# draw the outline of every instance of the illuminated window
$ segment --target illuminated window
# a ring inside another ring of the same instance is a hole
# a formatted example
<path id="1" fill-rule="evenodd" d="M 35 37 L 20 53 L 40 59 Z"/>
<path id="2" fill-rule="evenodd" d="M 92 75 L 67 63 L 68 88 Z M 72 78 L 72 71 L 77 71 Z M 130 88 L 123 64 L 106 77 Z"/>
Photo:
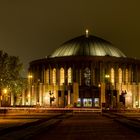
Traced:
<path id="1" fill-rule="evenodd" d="M 47 69 L 46 72 L 46 83 L 49 84 L 49 69 Z"/>
<path id="2" fill-rule="evenodd" d="M 91 76 L 90 69 L 89 68 L 85 68 L 84 73 L 85 85 L 90 86 L 90 74 Z"/>
<path id="3" fill-rule="evenodd" d="M 64 81 L 64 69 L 62 67 L 60 70 L 60 85 L 63 85 Z"/>
<path id="4" fill-rule="evenodd" d="M 120 67 L 118 70 L 118 82 L 121 83 L 122 83 L 122 69 Z"/>
<path id="5" fill-rule="evenodd" d="M 68 70 L 68 83 L 72 83 L 72 69 L 70 67 Z"/>
<path id="6" fill-rule="evenodd" d="M 114 80 L 115 76 L 114 78 L 115 74 L 114 76 L 114 70 L 115 69 L 111 68 L 111 83 L 114 84 Z"/>
<path id="7" fill-rule="evenodd" d="M 52 82 L 55 86 L 56 84 L 56 69 L 54 68 L 52 72 Z"/>
<path id="8" fill-rule="evenodd" d="M 125 74 L 125 82 L 128 83 L 128 69 L 126 69 Z"/>
<path id="9" fill-rule="evenodd" d="M 99 98 L 94 98 L 94 105 L 95 107 L 99 107 Z"/>
<path id="10" fill-rule="evenodd" d="M 81 98 L 78 98 L 77 105 L 77 107 L 81 107 Z"/>

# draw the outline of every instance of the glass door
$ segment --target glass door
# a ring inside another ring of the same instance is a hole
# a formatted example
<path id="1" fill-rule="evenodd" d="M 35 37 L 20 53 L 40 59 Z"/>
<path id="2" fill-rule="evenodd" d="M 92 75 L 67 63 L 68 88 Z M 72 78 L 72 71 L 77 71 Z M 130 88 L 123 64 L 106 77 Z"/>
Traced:
<path id="1" fill-rule="evenodd" d="M 83 101 L 83 107 L 92 107 L 92 98 L 84 98 Z"/>

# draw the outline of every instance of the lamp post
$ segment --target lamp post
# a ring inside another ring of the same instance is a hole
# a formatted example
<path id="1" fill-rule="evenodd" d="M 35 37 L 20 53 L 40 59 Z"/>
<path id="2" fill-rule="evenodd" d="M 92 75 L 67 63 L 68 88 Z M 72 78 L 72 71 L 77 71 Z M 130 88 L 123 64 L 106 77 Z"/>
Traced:
<path id="1" fill-rule="evenodd" d="M 29 85 L 28 90 L 28 105 L 31 105 L 31 92 L 32 82 L 33 76 L 34 75 L 30 74 L 28 76 L 28 81 Z"/>
<path id="2" fill-rule="evenodd" d="M 28 81 L 30 85 L 32 82 L 33 77 L 30 73 L 28 76 Z"/>
<path id="3" fill-rule="evenodd" d="M 112 109 L 113 105 L 113 95 L 111 89 L 110 77 L 111 76 L 107 74 L 105 75 L 106 83 L 107 97 L 108 108 L 109 107 L 111 107 Z"/>
<path id="4" fill-rule="evenodd" d="M 3 89 L 3 94 L 1 95 L 1 100 L 2 100 L 2 98 L 3 98 L 3 101 L 2 101 L 4 106 L 6 106 L 7 102 L 8 99 L 5 98 L 8 98 L 8 95 L 7 95 L 8 94 L 8 91 L 7 88 L 5 88 Z M 2 96 L 4 96 L 2 97 Z M 3 98 L 4 97 L 4 98 Z"/>

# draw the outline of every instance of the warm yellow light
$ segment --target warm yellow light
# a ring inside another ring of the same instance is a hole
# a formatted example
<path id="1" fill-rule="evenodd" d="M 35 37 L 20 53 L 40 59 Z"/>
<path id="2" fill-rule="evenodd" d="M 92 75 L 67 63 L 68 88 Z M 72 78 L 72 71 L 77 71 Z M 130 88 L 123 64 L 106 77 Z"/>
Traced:
<path id="1" fill-rule="evenodd" d="M 28 94 L 28 98 L 30 98 L 30 94 Z"/>
<path id="2" fill-rule="evenodd" d="M 71 66 L 68 70 L 68 83 L 72 83 L 72 71 Z"/>
<path id="3" fill-rule="evenodd" d="M 29 80 L 30 79 L 34 77 L 32 75 L 28 75 Z"/>
<path id="4" fill-rule="evenodd" d="M 60 71 L 60 85 L 63 85 L 64 81 L 64 68 L 61 68 Z"/>
<path id="5" fill-rule="evenodd" d="M 56 84 L 56 69 L 54 68 L 52 72 L 52 82 L 55 86 Z"/>
<path id="6" fill-rule="evenodd" d="M 101 87 L 101 84 L 98 84 L 98 87 Z"/>
<path id="7" fill-rule="evenodd" d="M 7 93 L 7 89 L 5 89 L 2 91 L 6 94 Z"/>
<path id="8" fill-rule="evenodd" d="M 47 93 L 49 94 L 44 97 L 44 101 L 45 103 L 49 103 L 50 99 L 49 93 Z"/>
<path id="9" fill-rule="evenodd" d="M 135 101 L 136 106 L 140 105 L 139 104 L 138 101 Z"/>
<path id="10" fill-rule="evenodd" d="M 105 75 L 105 78 L 110 78 L 110 75 Z"/>
<path id="11" fill-rule="evenodd" d="M 46 94 L 45 99 L 46 100 L 49 98 Z"/>
<path id="12" fill-rule="evenodd" d="M 86 37 L 90 36 L 89 35 L 89 31 L 90 30 L 86 29 Z"/>

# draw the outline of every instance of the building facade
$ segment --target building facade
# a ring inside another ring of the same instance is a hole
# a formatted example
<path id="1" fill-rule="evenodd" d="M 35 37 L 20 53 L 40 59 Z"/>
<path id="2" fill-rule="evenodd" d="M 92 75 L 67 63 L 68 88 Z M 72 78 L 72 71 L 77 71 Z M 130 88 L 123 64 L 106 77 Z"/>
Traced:
<path id="1" fill-rule="evenodd" d="M 27 95 L 24 95 L 22 105 L 30 105 L 35 106 L 37 105 L 45 107 L 84 107 L 99 108 L 103 107 L 108 108 L 117 108 L 121 107 L 132 108 L 140 107 L 140 61 L 136 59 L 129 58 L 117 48 L 113 46 L 110 42 L 95 36 L 89 35 L 87 31 L 85 35 L 80 36 L 66 42 L 57 49 L 49 56 L 43 59 L 37 60 L 30 62 L 29 70 L 28 83 L 28 91 Z"/>

